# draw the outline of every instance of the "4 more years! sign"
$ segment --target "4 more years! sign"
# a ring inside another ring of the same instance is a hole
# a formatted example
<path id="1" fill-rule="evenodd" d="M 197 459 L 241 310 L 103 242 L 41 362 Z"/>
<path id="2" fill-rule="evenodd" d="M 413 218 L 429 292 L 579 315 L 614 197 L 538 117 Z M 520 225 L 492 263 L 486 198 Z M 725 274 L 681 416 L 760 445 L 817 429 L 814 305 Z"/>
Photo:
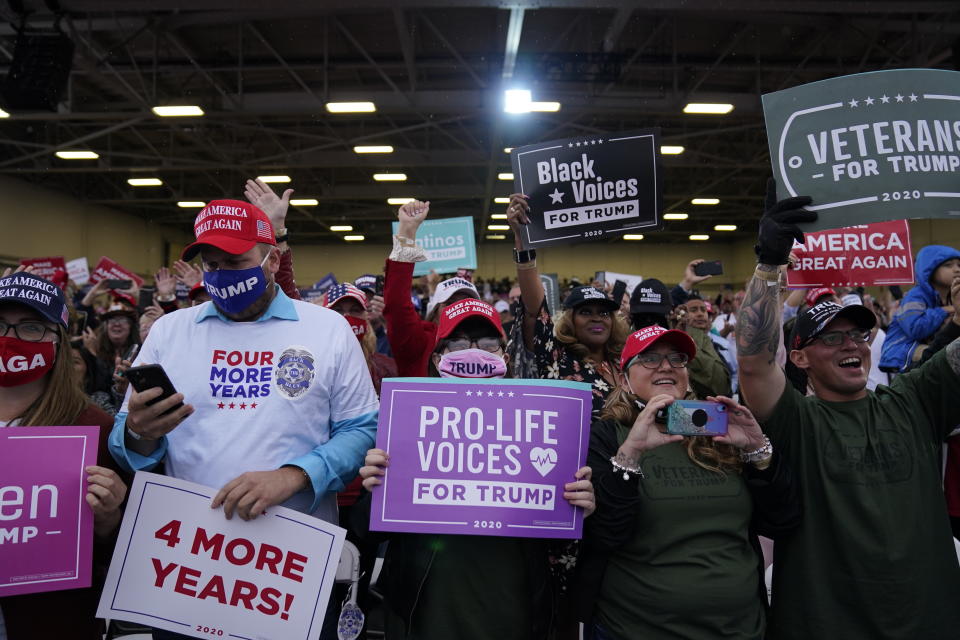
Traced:
<path id="1" fill-rule="evenodd" d="M 793 252 L 797 257 L 796 268 L 787 270 L 787 285 L 793 287 L 850 286 L 885 286 L 897 284 L 914 284 L 914 268 L 911 250 L 909 225 L 906 219 L 816 232 L 806 232 L 803 244 L 795 243 Z"/>
<path id="2" fill-rule="evenodd" d="M 814 202 L 806 208 L 820 212 L 818 221 L 801 225 L 805 230 L 831 229 L 875 222 L 915 218 L 960 218 L 960 72 L 928 69 L 909 69 L 872 72 L 829 79 L 762 96 L 771 159 L 780 198 L 807 194 Z"/>
<path id="3" fill-rule="evenodd" d="M 551 538 L 579 538 L 582 530 L 582 509 L 570 505 L 563 497 L 564 483 L 575 481 L 575 473 L 584 463 L 590 428 L 591 392 L 588 384 L 566 381 L 485 379 L 411 378 L 383 380 L 377 445 L 391 456 L 382 484 L 373 493 L 370 529 L 384 531 Z"/>

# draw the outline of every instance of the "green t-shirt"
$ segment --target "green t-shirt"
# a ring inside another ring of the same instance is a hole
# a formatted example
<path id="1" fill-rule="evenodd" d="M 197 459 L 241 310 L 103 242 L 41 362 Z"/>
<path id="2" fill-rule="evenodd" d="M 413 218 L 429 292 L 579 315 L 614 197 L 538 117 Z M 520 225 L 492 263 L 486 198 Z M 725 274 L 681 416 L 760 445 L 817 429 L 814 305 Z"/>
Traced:
<path id="1" fill-rule="evenodd" d="M 631 539 L 609 557 L 597 605 L 599 622 L 619 639 L 674 638 L 713 640 L 720 638 L 757 639 L 763 636 L 764 612 L 758 585 L 759 559 L 747 535 L 753 507 L 744 478 L 738 474 L 720 474 L 706 470 L 691 461 L 682 443 L 669 443 L 646 453 L 640 461 L 645 477 L 639 480 L 640 505 L 636 515 L 636 529 Z"/>
<path id="2" fill-rule="evenodd" d="M 942 441 L 960 420 L 960 381 L 941 352 L 918 370 L 897 377 L 891 387 L 880 386 L 861 400 L 838 403 L 803 396 L 788 384 L 770 419 L 762 426 L 797 474 L 805 513 L 797 530 L 776 541 L 771 618 L 767 637 L 774 640 L 819 638 L 931 640 L 960 638 L 960 570 L 953 544 L 941 487 L 939 461 Z"/>

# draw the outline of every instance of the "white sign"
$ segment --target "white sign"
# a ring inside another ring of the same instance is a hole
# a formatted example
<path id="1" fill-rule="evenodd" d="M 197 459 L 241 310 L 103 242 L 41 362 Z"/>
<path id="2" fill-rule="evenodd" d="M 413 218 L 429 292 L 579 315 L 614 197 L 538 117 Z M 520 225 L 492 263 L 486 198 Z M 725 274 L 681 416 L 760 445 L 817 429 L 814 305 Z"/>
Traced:
<path id="1" fill-rule="evenodd" d="M 130 621 L 201 638 L 315 640 L 320 633 L 346 532 L 331 524 L 284 507 L 273 507 L 254 520 L 225 519 L 222 509 L 209 508 L 216 489 L 142 471 L 136 474 L 97 613 L 97 617 Z"/>
<path id="2" fill-rule="evenodd" d="M 82 257 L 66 262 L 66 265 L 69 278 L 78 286 L 82 286 L 86 285 L 90 277 L 89 266 L 86 257 Z"/>

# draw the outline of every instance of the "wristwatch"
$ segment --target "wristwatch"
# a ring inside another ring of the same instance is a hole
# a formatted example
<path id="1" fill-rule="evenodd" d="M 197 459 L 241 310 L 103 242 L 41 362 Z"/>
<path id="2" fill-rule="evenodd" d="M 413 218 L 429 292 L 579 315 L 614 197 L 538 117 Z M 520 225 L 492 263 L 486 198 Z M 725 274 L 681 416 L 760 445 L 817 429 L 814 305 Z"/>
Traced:
<path id="1" fill-rule="evenodd" d="M 530 262 L 536 260 L 536 250 L 532 249 L 522 250 L 514 249 L 514 259 L 517 264 L 521 264 Z"/>
<path id="2" fill-rule="evenodd" d="M 278 229 L 275 235 L 275 239 L 278 244 L 282 242 L 287 242 L 289 235 L 288 229 L 285 227 L 282 228 Z"/>

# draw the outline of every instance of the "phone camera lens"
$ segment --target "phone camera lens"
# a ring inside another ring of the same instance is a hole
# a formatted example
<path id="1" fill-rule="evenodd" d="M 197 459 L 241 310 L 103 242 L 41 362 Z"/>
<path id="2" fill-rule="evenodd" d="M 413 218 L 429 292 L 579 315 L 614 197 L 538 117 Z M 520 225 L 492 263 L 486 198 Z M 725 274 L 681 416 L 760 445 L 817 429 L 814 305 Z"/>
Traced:
<path id="1" fill-rule="evenodd" d="M 702 409 L 698 409 L 693 412 L 691 418 L 692 422 L 695 426 L 699 427 L 703 427 L 708 423 L 709 419 L 708 415 L 706 411 Z"/>

